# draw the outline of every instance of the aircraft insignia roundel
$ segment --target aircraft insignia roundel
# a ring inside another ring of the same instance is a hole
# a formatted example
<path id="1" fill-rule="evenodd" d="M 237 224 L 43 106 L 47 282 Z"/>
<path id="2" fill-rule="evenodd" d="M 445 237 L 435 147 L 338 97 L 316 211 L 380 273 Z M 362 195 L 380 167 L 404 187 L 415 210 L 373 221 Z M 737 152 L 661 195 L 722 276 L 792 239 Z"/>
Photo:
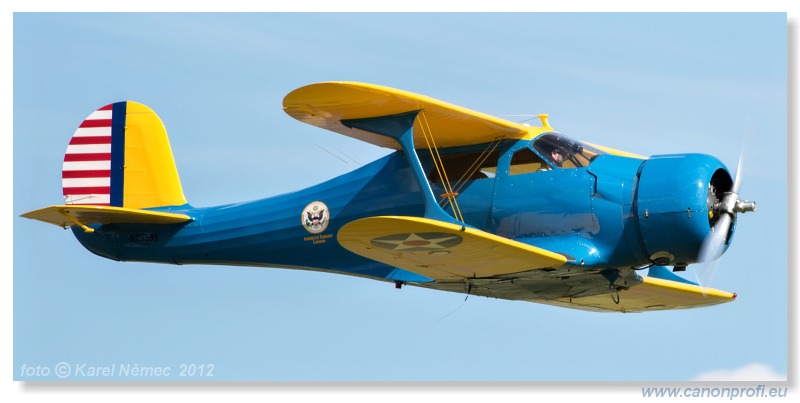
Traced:
<path id="1" fill-rule="evenodd" d="M 463 239 L 460 236 L 446 233 L 430 232 L 424 232 L 420 233 L 414 233 L 398 234 L 380 237 L 372 239 L 370 243 L 374 246 L 393 251 L 407 251 L 411 252 L 426 251 L 434 251 L 448 249 L 461 243 Z"/>

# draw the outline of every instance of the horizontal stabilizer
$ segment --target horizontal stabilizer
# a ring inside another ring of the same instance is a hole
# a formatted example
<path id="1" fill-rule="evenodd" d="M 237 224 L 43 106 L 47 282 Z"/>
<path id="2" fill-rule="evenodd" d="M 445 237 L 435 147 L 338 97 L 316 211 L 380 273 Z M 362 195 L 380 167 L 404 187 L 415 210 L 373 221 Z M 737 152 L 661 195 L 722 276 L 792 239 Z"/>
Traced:
<path id="1" fill-rule="evenodd" d="M 93 224 L 110 224 L 114 223 L 125 224 L 175 224 L 190 221 L 191 217 L 187 215 L 126 208 L 102 206 L 57 205 L 36 210 L 23 214 L 22 217 L 34 219 L 66 228 L 77 225 L 89 232 L 94 231 L 86 225 Z"/>
<path id="2" fill-rule="evenodd" d="M 567 259 L 562 255 L 472 228 L 419 217 L 378 216 L 357 220 L 344 225 L 338 232 L 338 242 L 345 248 L 361 256 L 438 280 L 453 280 L 469 278 L 482 278 L 546 268 L 554 268 L 563 265 Z"/>
<path id="3" fill-rule="evenodd" d="M 707 306 L 730 302 L 736 298 L 736 294 L 711 288 L 653 277 L 645 276 L 642 284 L 625 289 L 619 290 L 619 301 L 617 305 L 609 294 L 601 294 L 587 297 L 569 298 L 562 298 L 555 300 L 535 300 L 537 302 L 576 309 L 595 311 L 641 312 L 648 311 L 691 308 Z"/>

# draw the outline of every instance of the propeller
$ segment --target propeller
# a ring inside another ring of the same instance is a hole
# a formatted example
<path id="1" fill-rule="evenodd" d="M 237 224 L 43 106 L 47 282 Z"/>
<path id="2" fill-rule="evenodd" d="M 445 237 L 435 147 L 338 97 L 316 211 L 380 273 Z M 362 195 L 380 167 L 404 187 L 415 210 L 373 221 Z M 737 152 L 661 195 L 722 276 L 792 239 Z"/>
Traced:
<path id="1" fill-rule="evenodd" d="M 729 237 L 737 213 L 755 212 L 756 208 L 756 202 L 741 200 L 738 195 L 742 180 L 743 160 L 743 149 L 739 159 L 735 176 L 730 190 L 723 193 L 721 198 L 714 196 L 709 206 L 710 215 L 717 217 L 716 221 L 711 228 L 711 233 L 707 236 L 702 245 L 698 257 L 698 262 L 703 265 L 695 271 L 698 283 L 702 287 L 706 287 L 712 279 L 718 259 L 725 250 L 725 246 Z M 715 193 L 715 189 L 710 189 L 710 195 Z"/>

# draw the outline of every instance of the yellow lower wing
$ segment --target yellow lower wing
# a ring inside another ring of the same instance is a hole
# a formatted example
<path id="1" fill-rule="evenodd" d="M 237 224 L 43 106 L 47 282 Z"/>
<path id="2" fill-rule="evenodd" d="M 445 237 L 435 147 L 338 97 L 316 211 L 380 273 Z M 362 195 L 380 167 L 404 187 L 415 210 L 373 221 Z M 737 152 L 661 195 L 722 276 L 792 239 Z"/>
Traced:
<path id="1" fill-rule="evenodd" d="M 187 215 L 126 208 L 99 206 L 89 206 L 57 205 L 36 210 L 23 214 L 22 217 L 38 220 L 65 228 L 76 225 L 81 227 L 88 232 L 93 232 L 91 228 L 87 227 L 88 224 L 134 223 L 145 224 L 171 224 L 185 222 L 192 219 Z"/>
<path id="2" fill-rule="evenodd" d="M 554 300 L 536 300 L 536 302 L 584 310 L 595 311 L 639 312 L 648 311 L 691 308 L 714 305 L 733 301 L 736 297 L 735 293 L 683 283 L 651 277 L 644 277 L 644 283 L 619 291 L 619 300 L 618 304 L 607 294 L 575 298 L 562 298 Z"/>
<path id="3" fill-rule="evenodd" d="M 419 217 L 395 217 L 381 216 L 357 220 L 344 225 L 338 232 L 338 242 L 345 248 L 358 255 L 437 280 L 451 280 L 469 278 L 482 278 L 546 268 L 560 267 L 567 259 L 562 255 L 475 229 Z"/>

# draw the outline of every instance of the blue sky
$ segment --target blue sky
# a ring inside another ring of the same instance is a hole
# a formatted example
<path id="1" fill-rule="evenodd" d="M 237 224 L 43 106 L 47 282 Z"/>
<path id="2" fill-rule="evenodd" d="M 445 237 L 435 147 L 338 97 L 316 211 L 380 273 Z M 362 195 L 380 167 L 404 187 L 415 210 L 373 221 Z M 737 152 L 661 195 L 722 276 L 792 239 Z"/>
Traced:
<path id="1" fill-rule="evenodd" d="M 787 77 L 786 14 L 172 14 L 15 14 L 14 19 L 14 379 L 58 379 L 20 376 L 22 366 L 55 366 L 59 361 L 101 366 L 117 363 L 177 367 L 181 364 L 213 364 L 215 381 L 688 381 L 712 372 L 759 368 L 755 381 L 787 376 Z M 85 251 L 67 231 L 17 217 L 26 211 L 61 202 L 60 165 L 71 134 L 84 117 L 105 103 L 128 99 L 144 103 L 159 113 L 167 128 L 186 197 L 196 207 L 260 198 L 300 189 L 356 168 L 323 151 L 322 146 L 365 164 L 389 151 L 297 122 L 281 111 L 282 96 L 299 86 L 329 80 L 362 81 L 410 90 L 493 115 L 550 113 L 550 123 L 560 132 L 588 141 L 645 155 L 685 152 L 709 153 L 734 169 L 742 146 L 746 143 L 743 197 L 758 201 L 758 212 L 741 216 L 733 245 L 720 261 L 712 285 L 740 295 L 734 303 L 703 309 L 643 314 L 598 314 L 528 303 L 488 299 L 407 287 L 397 291 L 389 284 L 356 278 L 300 271 L 213 266 L 172 266 L 108 261 Z"/>

